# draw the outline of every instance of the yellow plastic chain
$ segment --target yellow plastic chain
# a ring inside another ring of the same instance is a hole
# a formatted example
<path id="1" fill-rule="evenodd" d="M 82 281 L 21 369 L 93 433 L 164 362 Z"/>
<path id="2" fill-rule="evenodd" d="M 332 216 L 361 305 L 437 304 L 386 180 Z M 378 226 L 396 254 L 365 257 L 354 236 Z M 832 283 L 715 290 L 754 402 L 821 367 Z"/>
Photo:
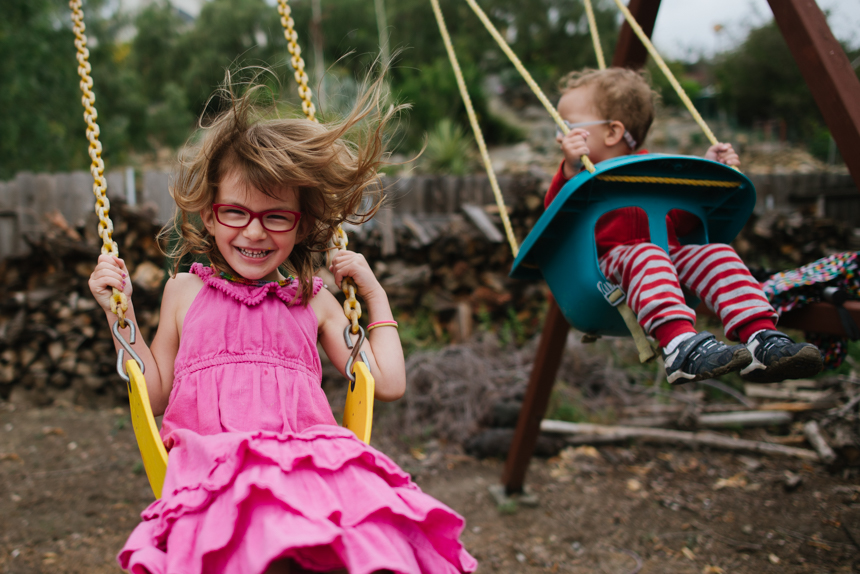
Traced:
<path id="1" fill-rule="evenodd" d="M 587 18 L 589 25 L 589 29 L 598 63 L 599 69 L 604 70 L 606 65 L 597 27 L 591 0 L 584 0 L 584 2 Z"/>
<path id="2" fill-rule="evenodd" d="M 118 256 L 118 246 L 112 238 L 113 224 L 109 216 L 110 202 L 106 194 L 107 185 L 104 176 L 104 163 L 101 157 L 102 145 L 99 139 L 100 129 L 96 121 L 98 116 L 95 106 L 95 95 L 92 90 L 93 82 L 90 72 L 92 68 L 88 60 L 89 54 L 81 0 L 71 0 L 69 4 L 72 11 L 73 29 L 75 36 L 75 45 L 77 49 L 78 73 L 81 79 L 80 86 L 83 95 L 81 100 L 85 110 L 84 117 L 87 124 L 86 135 L 89 142 L 88 153 L 91 159 L 90 171 L 94 180 L 93 191 L 96 198 L 95 211 L 99 218 L 98 233 L 103 242 L 101 253 Z M 120 327 L 126 328 L 125 312 L 128 308 L 127 296 L 114 287 L 111 299 L 111 311 L 117 315 Z"/>
<path id="3" fill-rule="evenodd" d="M 432 5 L 449 58 L 451 62 L 462 98 L 466 106 L 467 112 L 483 161 L 502 218 L 503 224 L 513 255 L 517 256 L 519 247 L 513 232 L 512 228 L 500 189 L 491 162 L 472 102 L 468 93 L 463 76 L 454 51 L 442 13 L 437 0 L 431 0 Z"/>
<path id="4" fill-rule="evenodd" d="M 615 182 L 638 183 L 661 184 L 690 185 L 695 186 L 712 187 L 733 188 L 740 187 L 741 183 L 739 182 L 677 178 L 642 176 L 602 175 L 597 175 L 596 179 Z"/>
<path id="5" fill-rule="evenodd" d="M 567 134 L 570 130 L 555 108 L 549 101 L 532 77 L 492 23 L 487 16 L 474 0 L 466 0 L 470 6 L 496 41 L 529 86 L 564 134 Z M 595 169 L 593 164 L 587 156 L 581 156 L 580 159 L 583 165 L 588 171 L 593 173 Z"/>
<path id="6" fill-rule="evenodd" d="M 305 70 L 305 64 L 301 55 L 301 49 L 297 41 L 298 35 L 294 28 L 294 21 L 291 16 L 291 9 L 287 0 L 278 0 L 278 11 L 281 16 L 280 20 L 284 30 L 284 35 L 288 43 L 288 49 L 292 57 L 290 62 L 295 72 L 294 76 L 298 85 L 298 93 L 302 100 L 302 108 L 308 120 L 319 123 L 315 115 L 315 107 L 312 101 L 312 92 L 308 84 L 308 76 Z M 352 333 L 356 335 L 359 331 L 358 320 L 361 316 L 361 307 L 356 298 L 356 287 L 354 281 L 348 277 L 341 283 L 341 288 L 345 295 L 344 310 L 346 317 L 350 319 Z M 339 224 L 336 230 L 333 240 L 334 246 L 337 250 L 346 250 L 348 245 L 347 235 Z"/>
<path id="7" fill-rule="evenodd" d="M 359 332 L 358 320 L 361 316 L 361 306 L 356 297 L 356 287 L 352 279 L 348 277 L 344 279 L 341 285 L 342 290 L 346 296 L 343 306 L 344 312 L 346 316 L 350 320 L 352 327 L 351 331 L 354 335 Z M 335 233 L 334 242 L 335 247 L 339 250 L 346 250 L 348 245 L 348 240 L 347 235 L 343 230 L 341 226 L 338 226 Z"/>
<path id="8" fill-rule="evenodd" d="M 298 92 L 302 100 L 302 109 L 308 119 L 316 122 L 315 111 L 315 107 L 312 101 L 312 92 L 308 84 L 308 76 L 305 70 L 305 64 L 301 56 L 301 49 L 297 42 L 298 35 L 294 28 L 294 21 L 291 16 L 291 10 L 287 0 L 278 0 L 278 11 L 281 16 L 281 23 L 284 30 L 284 35 L 288 43 L 288 49 L 291 55 L 291 64 L 295 71 L 294 75 L 298 86 Z"/>
<path id="9" fill-rule="evenodd" d="M 615 0 L 615 2 L 627 21 L 631 28 L 645 47 L 649 54 L 666 77 L 711 144 L 716 145 L 719 143 L 715 136 L 697 110 L 680 84 L 670 70 L 638 23 L 625 5 L 619 0 Z M 737 171 L 741 171 L 736 167 L 730 166 Z"/>

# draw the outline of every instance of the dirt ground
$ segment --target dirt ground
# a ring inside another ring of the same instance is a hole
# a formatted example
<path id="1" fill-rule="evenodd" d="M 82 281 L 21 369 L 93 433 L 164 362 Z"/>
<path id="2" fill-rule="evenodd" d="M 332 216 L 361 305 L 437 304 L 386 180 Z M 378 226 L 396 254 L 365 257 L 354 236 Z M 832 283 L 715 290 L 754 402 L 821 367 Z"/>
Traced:
<path id="1" fill-rule="evenodd" d="M 568 449 L 555 459 L 534 461 L 526 478 L 538 501 L 536 506 L 495 503 L 487 488 L 499 481 L 503 462 L 495 460 L 478 461 L 436 441 L 408 448 L 378 436 L 379 446 L 414 476 L 418 485 L 465 516 L 467 524 L 462 540 L 479 562 L 481 573 L 540 572 L 627 573 L 744 573 L 859 572 L 860 560 L 860 489 L 855 478 L 831 474 L 821 467 L 787 459 L 741 456 L 729 453 L 636 446 Z M 41 572 L 62 573 L 120 572 L 114 557 L 153 497 L 138 456 L 127 412 L 122 408 L 94 410 L 61 405 L 38 409 L 0 402 L 0 572 L 17 574 Z M 786 471 L 802 477 L 796 489 L 786 490 Z"/>

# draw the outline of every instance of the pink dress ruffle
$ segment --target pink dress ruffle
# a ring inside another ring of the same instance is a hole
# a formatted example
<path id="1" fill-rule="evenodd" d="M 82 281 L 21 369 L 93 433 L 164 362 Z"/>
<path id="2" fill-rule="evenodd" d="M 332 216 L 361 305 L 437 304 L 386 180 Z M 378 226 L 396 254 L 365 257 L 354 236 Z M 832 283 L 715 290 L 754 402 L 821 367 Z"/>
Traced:
<path id="1" fill-rule="evenodd" d="M 316 352 L 316 318 L 309 306 L 302 306 L 296 285 L 255 287 L 235 284 L 214 276 L 211 269 L 197 264 L 191 268 L 206 284 L 186 315 L 169 406 L 163 420 L 162 436 L 170 447 L 168 470 L 161 498 L 149 506 L 118 557 L 121 566 L 135 574 L 262 573 L 273 560 L 290 557 L 305 568 L 323 572 L 344 567 L 353 574 L 388 570 L 398 573 L 442 573 L 473 572 L 478 565 L 458 541 L 465 521 L 442 503 L 423 493 L 391 459 L 358 440 L 351 431 L 336 426 L 320 384 L 319 358 Z M 243 329 L 229 331 L 237 318 Z M 323 285 L 315 279 L 314 294 Z"/>

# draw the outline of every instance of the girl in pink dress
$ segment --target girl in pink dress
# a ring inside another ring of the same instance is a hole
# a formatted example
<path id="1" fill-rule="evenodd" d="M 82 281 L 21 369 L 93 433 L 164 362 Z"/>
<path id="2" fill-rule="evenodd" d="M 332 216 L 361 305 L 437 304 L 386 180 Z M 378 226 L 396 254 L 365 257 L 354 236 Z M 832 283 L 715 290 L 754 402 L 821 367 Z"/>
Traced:
<path id="1" fill-rule="evenodd" d="M 364 219 L 356 213 L 369 195 L 383 156 L 383 129 L 398 109 L 380 112 L 380 81 L 364 93 L 347 120 L 328 127 L 301 119 L 267 119 L 251 104 L 258 87 L 241 98 L 231 97 L 229 109 L 201 131 L 198 145 L 186 159 L 172 193 L 179 209 L 177 260 L 187 254 L 207 255 L 211 266 L 194 264 L 189 273 L 175 273 L 165 286 L 158 329 L 150 347 L 139 339 L 133 347 L 145 363 L 147 386 L 153 413 L 164 414 L 161 435 L 170 453 L 162 498 L 149 506 L 118 557 L 121 566 L 136 574 L 322 572 L 454 573 L 475 571 L 477 565 L 458 540 L 465 523 L 459 515 L 423 492 L 391 460 L 336 424 L 321 385 L 320 344 L 334 365 L 342 369 L 350 356 L 342 335 L 348 322 L 338 301 L 313 274 L 319 255 L 341 221 Z M 372 330 L 363 348 L 376 382 L 375 398 L 392 402 L 406 390 L 403 353 L 386 294 L 361 255 L 343 250 L 330 259 L 336 284 L 351 276 L 361 293 L 371 321 L 392 323 Z M 111 324 L 117 319 L 110 311 L 111 288 L 119 288 L 130 298 L 133 289 L 123 260 L 103 254 L 88 284 Z M 363 135 L 346 140 L 343 136 L 363 127 Z M 134 320 L 132 304 L 125 315 Z"/>

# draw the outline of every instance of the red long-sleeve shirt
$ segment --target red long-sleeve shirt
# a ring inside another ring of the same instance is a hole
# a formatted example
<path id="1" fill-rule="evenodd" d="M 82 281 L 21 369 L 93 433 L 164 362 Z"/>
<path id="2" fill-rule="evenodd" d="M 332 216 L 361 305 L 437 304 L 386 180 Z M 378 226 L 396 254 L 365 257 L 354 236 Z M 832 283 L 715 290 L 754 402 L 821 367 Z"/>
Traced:
<path id="1" fill-rule="evenodd" d="M 631 245 L 650 241 L 649 225 L 647 217 L 644 211 L 636 207 L 626 207 L 617 209 L 605 214 L 599 219 L 595 229 L 595 235 L 599 257 L 618 245 Z M 670 211 L 666 218 L 669 247 L 680 247 L 678 236 L 683 237 L 694 230 L 702 224 L 697 217 L 683 210 L 676 209 Z M 569 180 L 564 174 L 562 162 L 545 196 L 545 207 L 549 206 L 561 189 Z M 636 154 L 648 153 L 645 149 Z"/>

